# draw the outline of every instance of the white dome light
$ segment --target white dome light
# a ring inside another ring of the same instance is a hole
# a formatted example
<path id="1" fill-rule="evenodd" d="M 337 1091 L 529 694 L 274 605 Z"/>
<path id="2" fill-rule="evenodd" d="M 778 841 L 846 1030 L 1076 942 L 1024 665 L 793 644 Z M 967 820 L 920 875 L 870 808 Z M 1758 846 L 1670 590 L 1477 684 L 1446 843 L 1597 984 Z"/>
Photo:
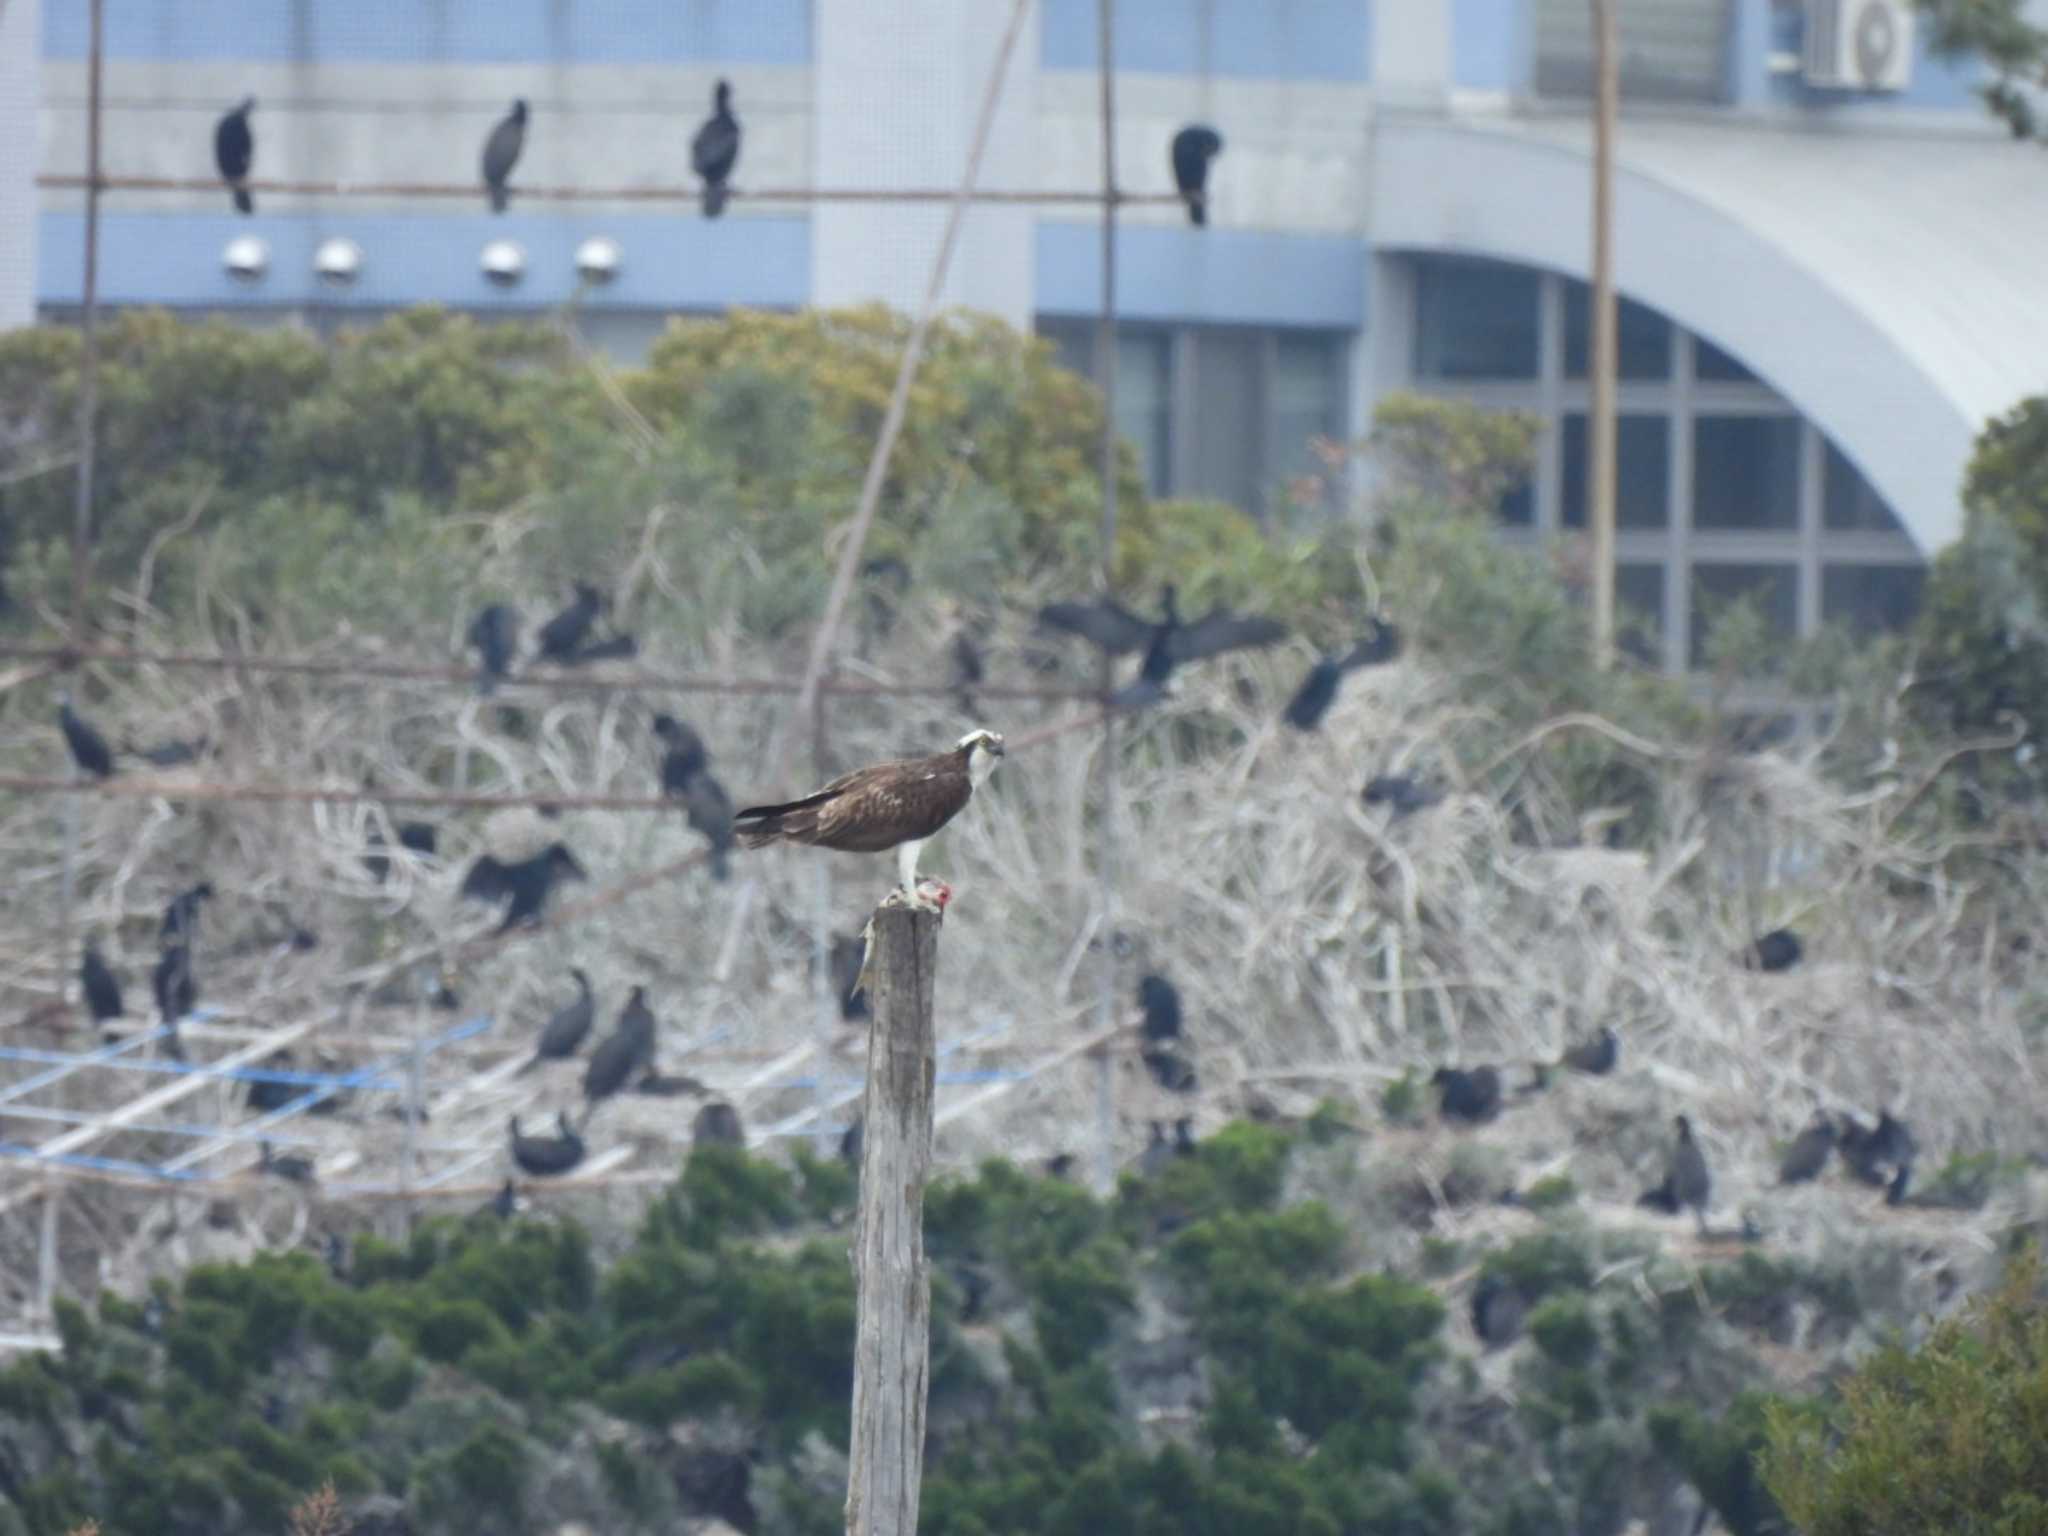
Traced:
<path id="1" fill-rule="evenodd" d="M 481 253 L 480 264 L 485 277 L 493 283 L 502 286 L 509 286 L 521 281 L 526 265 L 526 257 L 521 247 L 512 240 L 498 239 L 487 244 Z"/>
<path id="2" fill-rule="evenodd" d="M 224 267 L 231 276 L 241 281 L 253 281 L 262 277 L 267 271 L 270 259 L 269 246 L 260 238 L 249 235 L 242 235 L 230 240 L 224 249 L 222 257 Z"/>
<path id="3" fill-rule="evenodd" d="M 316 251 L 314 259 L 315 270 L 321 280 L 336 286 L 346 286 L 353 283 L 359 275 L 364 259 L 362 250 L 355 242 L 343 237 L 335 237 L 322 242 Z"/>
<path id="4" fill-rule="evenodd" d="M 593 284 L 609 283 L 617 274 L 622 258 L 621 246 L 614 240 L 605 236 L 592 236 L 581 243 L 575 254 L 576 268 L 582 279 Z"/>

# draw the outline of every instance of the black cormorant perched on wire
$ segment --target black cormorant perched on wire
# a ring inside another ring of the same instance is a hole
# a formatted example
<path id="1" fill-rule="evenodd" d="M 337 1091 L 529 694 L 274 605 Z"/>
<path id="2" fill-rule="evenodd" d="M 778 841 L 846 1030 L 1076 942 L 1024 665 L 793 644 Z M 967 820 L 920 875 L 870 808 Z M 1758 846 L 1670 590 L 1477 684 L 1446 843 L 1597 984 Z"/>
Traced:
<path id="1" fill-rule="evenodd" d="M 1663 1189 L 1668 1192 L 1669 1208 L 1672 1212 L 1688 1207 L 1692 1209 L 1699 1229 L 1705 1231 L 1705 1213 L 1711 1193 L 1711 1177 L 1704 1155 L 1695 1138 L 1688 1117 L 1681 1115 L 1674 1118 L 1677 1135 L 1669 1156 Z"/>
<path id="2" fill-rule="evenodd" d="M 721 79 L 715 85 L 713 113 L 700 127 L 693 140 L 691 156 L 693 170 L 704 182 L 702 197 L 703 214 L 708 219 L 720 217 L 727 199 L 727 182 L 735 166 L 741 143 L 741 127 L 731 108 L 731 88 L 727 80 Z"/>
<path id="3" fill-rule="evenodd" d="M 1498 1071 L 1489 1064 L 1467 1070 L 1441 1066 L 1432 1075 L 1432 1083 L 1439 1091 L 1441 1113 L 1444 1117 L 1480 1121 L 1491 1118 L 1498 1110 L 1501 1102 L 1501 1089 Z"/>
<path id="4" fill-rule="evenodd" d="M 482 178 L 488 190 L 490 206 L 493 213 L 503 213 L 508 206 L 509 192 L 506 183 L 522 152 L 528 116 L 528 103 L 523 98 L 514 100 L 509 114 L 494 127 L 487 139 L 481 162 Z"/>
<path id="5" fill-rule="evenodd" d="M 1779 972 L 1789 969 L 1801 960 L 1803 952 L 1803 946 L 1797 934 L 1788 928 L 1779 928 L 1758 937 L 1742 957 L 1745 966 L 1767 972 Z"/>
<path id="6" fill-rule="evenodd" d="M 577 987 L 577 996 L 555 1012 L 543 1027 L 533 1056 L 518 1070 L 523 1073 L 532 1069 L 544 1060 L 564 1059 L 574 1054 L 590 1031 L 594 1020 L 595 1000 L 587 975 L 581 968 L 572 968 L 570 973 Z"/>
<path id="7" fill-rule="evenodd" d="M 467 632 L 467 643 L 479 653 L 478 693 L 490 695 L 499 682 L 508 676 L 517 651 L 519 620 L 516 611 L 506 604 L 496 603 L 487 606 L 477 614 Z"/>
<path id="8" fill-rule="evenodd" d="M 542 626 L 537 635 L 537 659 L 563 665 L 572 665 L 584 659 L 582 648 L 601 611 L 603 600 L 601 592 L 589 583 L 578 581 L 575 585 L 575 598 Z"/>
<path id="9" fill-rule="evenodd" d="M 184 943 L 175 943 L 163 949 L 153 973 L 153 989 L 162 1023 L 173 1026 L 191 1011 L 197 1002 L 198 990 L 189 948 Z"/>
<path id="10" fill-rule="evenodd" d="M 655 716 L 651 729 L 666 744 L 661 769 L 662 791 L 665 797 L 682 800 L 690 827 L 708 838 L 711 869 L 714 878 L 723 881 L 728 875 L 727 856 L 733 842 L 733 803 L 723 786 L 708 770 L 708 751 L 698 733 L 685 723 L 665 714 Z"/>
<path id="11" fill-rule="evenodd" d="M 277 1155 L 267 1140 L 260 1143 L 261 1155 L 258 1172 L 305 1185 L 314 1181 L 314 1165 L 311 1159 L 297 1155 Z"/>
<path id="12" fill-rule="evenodd" d="M 1604 1075 L 1613 1070 L 1618 1060 L 1619 1039 L 1610 1027 L 1603 1026 L 1593 1037 L 1573 1043 L 1564 1051 L 1559 1065 L 1592 1075 Z"/>
<path id="13" fill-rule="evenodd" d="M 289 1082 L 251 1078 L 248 1083 L 245 1100 L 249 1108 L 266 1113 L 280 1109 L 308 1092 L 308 1086 Z M 274 1071 L 293 1071 L 295 1064 L 294 1054 L 288 1049 L 280 1049 L 267 1058 L 266 1069 Z"/>
<path id="14" fill-rule="evenodd" d="M 742 1123 L 736 1109 L 726 1101 L 716 1101 L 702 1106 L 693 1120 L 692 1131 L 693 1146 L 720 1145 L 744 1147 L 745 1139 Z"/>
<path id="15" fill-rule="evenodd" d="M 682 797 L 690 780 L 708 767 L 708 752 L 700 735 L 688 724 L 664 713 L 656 715 L 651 724 L 652 731 L 665 745 L 661 768 L 663 795 L 671 797 Z"/>
<path id="16" fill-rule="evenodd" d="M 222 117 L 216 127 L 214 148 L 217 171 L 231 190 L 235 208 L 244 215 L 253 214 L 253 199 L 245 184 L 253 165 L 254 142 L 249 117 L 256 103 L 252 95 Z"/>
<path id="17" fill-rule="evenodd" d="M 118 981 L 94 942 L 89 940 L 85 946 L 79 972 L 82 992 L 97 1025 L 123 1016 L 123 999 Z"/>
<path id="18" fill-rule="evenodd" d="M 1782 1160 L 1780 1170 L 1780 1183 L 1786 1185 L 1813 1180 L 1823 1171 L 1836 1143 L 1837 1131 L 1833 1122 L 1824 1110 L 1816 1110 L 1813 1120 L 1794 1140 Z"/>
<path id="19" fill-rule="evenodd" d="M 652 1064 L 655 1045 L 656 1022 L 645 1000 L 645 987 L 635 985 L 612 1031 L 594 1048 L 587 1065 L 583 1084 L 586 1101 L 585 1124 L 600 1101 L 622 1090 L 633 1075 Z"/>
<path id="20" fill-rule="evenodd" d="M 1140 1029 L 1144 1039 L 1153 1042 L 1177 1039 L 1182 1035 L 1182 1009 L 1178 989 L 1162 974 L 1152 973 L 1142 978 L 1138 987 L 1138 1000 L 1145 1016 Z"/>
<path id="21" fill-rule="evenodd" d="M 539 925 L 556 881 L 587 879 L 587 873 L 564 843 L 558 841 L 523 861 L 508 865 L 489 853 L 479 856 L 466 876 L 460 891 L 461 896 L 489 902 L 510 898 L 499 934 L 519 925 Z"/>
<path id="22" fill-rule="evenodd" d="M 1156 623 L 1142 619 L 1108 597 L 1090 602 L 1058 602 L 1041 608 L 1037 620 L 1040 629 L 1059 630 L 1083 637 L 1112 657 L 1141 650 L 1143 659 L 1137 680 L 1112 695 L 1110 705 L 1118 709 L 1139 709 L 1164 698 L 1168 679 L 1179 665 L 1238 649 L 1271 645 L 1286 636 L 1285 626 L 1262 616 L 1240 616 L 1219 605 L 1201 618 L 1184 623 L 1178 615 L 1176 587 L 1169 583 L 1162 590 L 1162 618 Z"/>
<path id="23" fill-rule="evenodd" d="M 1283 713 L 1284 722 L 1298 730 L 1311 731 L 1317 728 L 1336 698 L 1344 675 L 1353 670 L 1390 661 L 1400 652 L 1400 633 L 1392 623 L 1377 620 L 1349 651 L 1320 658 L 1312 666 Z"/>
<path id="24" fill-rule="evenodd" d="M 1212 161 L 1223 151 L 1223 140 L 1217 131 L 1206 125 L 1192 124 L 1178 130 L 1171 143 L 1170 159 L 1176 186 L 1187 203 L 1190 221 L 1195 226 L 1206 226 L 1206 183 Z"/>
<path id="25" fill-rule="evenodd" d="M 1859 1179 L 1874 1186 L 1884 1186 L 1897 1169 L 1914 1161 L 1918 1147 L 1908 1127 L 1886 1110 L 1882 1111 L 1876 1128 L 1866 1127 L 1853 1117 L 1845 1115 L 1838 1139 L 1844 1160 Z"/>
<path id="26" fill-rule="evenodd" d="M 68 691 L 58 693 L 60 726 L 73 760 L 81 770 L 103 779 L 112 776 L 114 769 L 113 755 L 104 736 L 73 708 L 72 697 Z"/>
<path id="27" fill-rule="evenodd" d="M 558 1136 L 529 1136 L 522 1133 L 517 1115 L 510 1119 L 511 1152 L 515 1163 L 527 1174 L 542 1177 L 555 1176 L 568 1172 L 580 1164 L 585 1154 L 585 1143 L 571 1124 L 566 1114 L 558 1114 Z"/>

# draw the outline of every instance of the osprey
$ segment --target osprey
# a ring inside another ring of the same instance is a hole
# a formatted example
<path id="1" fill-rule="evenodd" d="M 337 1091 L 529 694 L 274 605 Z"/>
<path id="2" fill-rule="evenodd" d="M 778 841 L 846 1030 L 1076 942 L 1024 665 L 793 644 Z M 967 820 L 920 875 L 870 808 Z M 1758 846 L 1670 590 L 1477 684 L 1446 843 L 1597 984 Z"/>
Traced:
<path id="1" fill-rule="evenodd" d="M 903 891 L 915 895 L 920 848 L 967 804 L 975 788 L 988 780 L 1005 750 L 1001 735 L 981 728 L 962 737 L 954 750 L 926 758 L 884 762 L 848 773 L 808 796 L 788 803 L 745 808 L 734 817 L 734 831 L 743 846 L 753 848 L 784 841 L 852 852 L 874 853 L 896 848 Z"/>

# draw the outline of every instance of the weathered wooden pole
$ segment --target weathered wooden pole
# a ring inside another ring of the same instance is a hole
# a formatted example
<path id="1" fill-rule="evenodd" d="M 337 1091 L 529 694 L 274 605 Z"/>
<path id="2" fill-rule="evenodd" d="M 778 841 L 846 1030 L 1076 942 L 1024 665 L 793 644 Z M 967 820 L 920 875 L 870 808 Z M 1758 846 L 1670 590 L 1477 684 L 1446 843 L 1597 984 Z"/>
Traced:
<path id="1" fill-rule="evenodd" d="M 932 1153 L 935 1066 L 934 985 L 941 915 L 892 895 L 873 913 L 867 964 L 871 1017 L 857 1232 L 853 1257 L 858 1289 L 846 1536 L 914 1536 L 917 1525 L 928 1389 L 930 1289 L 922 1235 L 922 1206 Z"/>

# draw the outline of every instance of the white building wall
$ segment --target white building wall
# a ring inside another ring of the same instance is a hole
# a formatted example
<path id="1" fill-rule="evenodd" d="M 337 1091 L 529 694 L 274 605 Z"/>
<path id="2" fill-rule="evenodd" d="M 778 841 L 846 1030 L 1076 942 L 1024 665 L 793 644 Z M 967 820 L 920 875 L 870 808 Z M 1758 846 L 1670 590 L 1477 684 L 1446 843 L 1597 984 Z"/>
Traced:
<path id="1" fill-rule="evenodd" d="M 820 188 L 955 188 L 962 175 L 1009 10 L 992 0 L 871 0 L 861 5 L 820 4 L 816 11 L 813 165 Z M 812 211 L 812 302 L 824 307 L 878 300 L 912 313 L 921 307 L 947 218 L 948 205 L 824 202 Z M 1034 210 L 1028 205 L 976 204 L 969 212 L 951 263 L 942 302 L 988 311 L 1028 328 L 1034 291 Z M 1036 185 L 1038 14 L 1033 6 L 1012 52 L 977 184 L 984 189 L 1021 188 Z"/>
<path id="2" fill-rule="evenodd" d="M 30 324 L 35 314 L 38 224 L 35 179 L 40 162 L 37 103 L 39 93 L 41 0 L 0 0 L 0 329 Z"/>

